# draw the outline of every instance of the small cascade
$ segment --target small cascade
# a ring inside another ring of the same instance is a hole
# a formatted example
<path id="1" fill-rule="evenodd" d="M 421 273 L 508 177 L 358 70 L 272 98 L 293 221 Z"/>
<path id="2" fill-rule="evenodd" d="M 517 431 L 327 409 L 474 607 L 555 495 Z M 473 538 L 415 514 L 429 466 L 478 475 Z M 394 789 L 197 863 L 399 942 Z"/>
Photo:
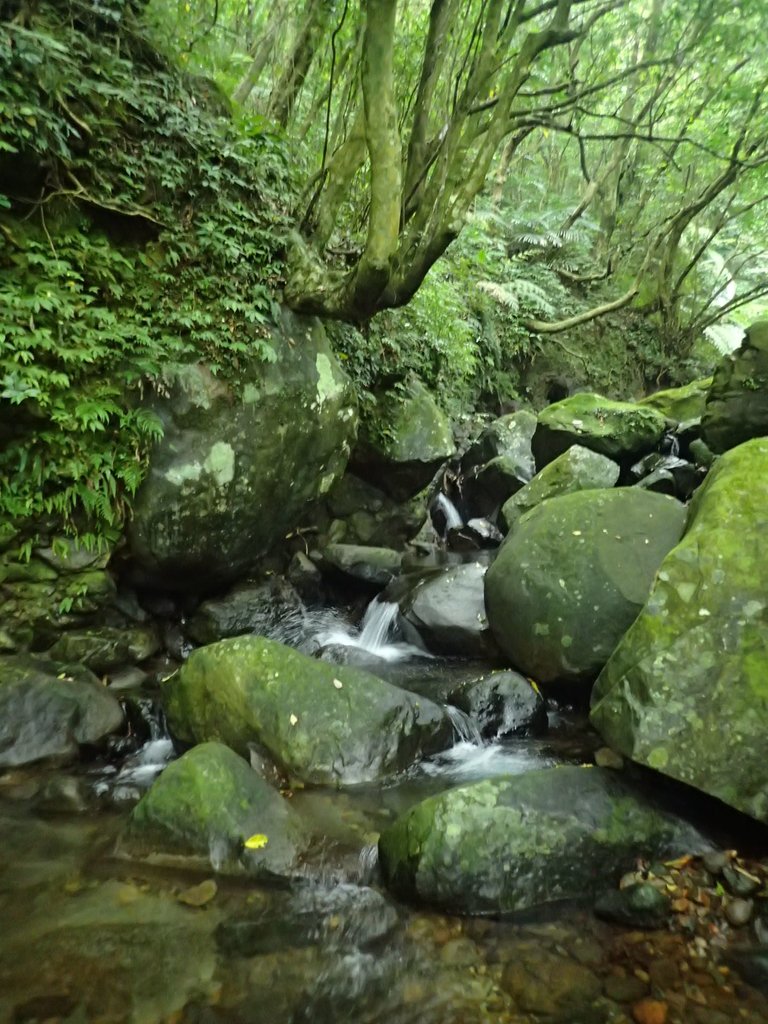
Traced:
<path id="1" fill-rule="evenodd" d="M 457 528 L 461 528 L 464 524 L 463 520 L 458 510 L 455 505 L 444 493 L 440 492 L 437 496 L 434 503 L 434 510 L 441 512 L 445 519 L 445 526 L 442 532 L 444 536 L 452 529 Z"/>
<path id="2" fill-rule="evenodd" d="M 386 602 L 375 598 L 368 606 L 358 629 L 347 624 L 339 624 L 327 631 L 318 633 L 315 639 L 318 648 L 336 646 L 353 647 L 366 652 L 376 658 L 391 662 L 416 657 L 429 658 L 429 654 L 420 648 L 408 643 L 394 639 L 399 608 L 397 602 Z"/>
<path id="3" fill-rule="evenodd" d="M 173 743 L 168 732 L 165 715 L 156 701 L 138 700 L 133 708 L 135 734 L 144 738 L 142 745 L 127 756 L 118 769 L 115 765 L 104 766 L 93 789 L 98 796 L 110 792 L 114 800 L 130 800 L 138 798 L 152 783 L 157 776 L 176 755 Z"/>
<path id="4" fill-rule="evenodd" d="M 456 707 L 451 705 L 446 705 L 446 711 L 453 727 L 457 743 L 462 743 L 480 747 L 484 746 L 484 741 L 479 730 L 477 725 L 473 719 Z"/>
<path id="5" fill-rule="evenodd" d="M 359 885 L 369 885 L 376 881 L 378 870 L 378 848 L 377 844 L 372 844 L 363 847 L 359 852 L 357 876 L 355 880 Z"/>

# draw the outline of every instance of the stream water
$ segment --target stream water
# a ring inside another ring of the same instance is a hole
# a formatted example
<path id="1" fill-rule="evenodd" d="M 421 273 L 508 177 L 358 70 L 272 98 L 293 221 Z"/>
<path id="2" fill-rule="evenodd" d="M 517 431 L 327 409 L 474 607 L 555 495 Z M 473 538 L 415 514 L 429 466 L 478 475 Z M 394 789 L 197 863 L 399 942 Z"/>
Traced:
<path id="1" fill-rule="evenodd" d="M 456 918 L 398 904 L 379 886 L 375 844 L 380 830 L 412 803 L 457 784 L 557 764 L 590 761 L 598 741 L 579 714 L 563 708 L 551 712 L 548 737 L 484 743 L 463 714 L 455 713 L 455 746 L 383 786 L 364 786 L 338 792 L 318 789 L 294 790 L 290 800 L 320 838 L 307 863 L 305 881 L 287 890 L 231 879 L 139 865 L 117 856 L 117 840 L 133 803 L 175 753 L 159 714 L 149 714 L 147 742 L 116 765 L 95 761 L 67 772 L 40 769 L 9 772 L 0 778 L 0 1022 L 168 1024 L 520 1024 L 549 1021 L 567 1024 L 627 1024 L 632 1001 L 651 986 L 652 965 L 685 961 L 688 951 L 677 937 L 662 933 L 627 944 L 624 931 L 596 920 L 589 907 L 567 906 L 514 921 Z M 476 662 L 430 658 L 391 635 L 393 615 L 389 606 L 375 602 L 358 630 L 333 614 L 282 624 L 283 637 L 306 649 L 350 645 L 378 659 L 391 681 L 439 699 L 461 680 L 476 677 L 486 666 Z M 702 975 L 692 986 L 678 985 L 678 1007 L 670 1000 L 669 1024 L 725 1024 L 729 1021 L 768 1022 L 768 1004 L 753 988 L 724 991 L 728 975 Z"/>

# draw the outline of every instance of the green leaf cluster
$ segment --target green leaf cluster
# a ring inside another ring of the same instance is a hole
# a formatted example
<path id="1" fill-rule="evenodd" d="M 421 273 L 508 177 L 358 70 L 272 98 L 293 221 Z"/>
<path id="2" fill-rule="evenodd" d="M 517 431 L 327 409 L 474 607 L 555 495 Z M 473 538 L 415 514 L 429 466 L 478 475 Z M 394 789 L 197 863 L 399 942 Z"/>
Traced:
<path id="1" fill-rule="evenodd" d="M 275 358 L 268 334 L 276 312 L 273 295 L 282 275 L 283 246 L 293 182 L 285 144 L 255 117 L 236 123 L 214 85 L 173 69 L 152 49 L 131 3 L 115 0 L 97 5 L 73 0 L 67 3 L 40 3 L 26 20 L 13 8 L 0 28 L 0 516 L 27 534 L 46 522 L 91 541 L 117 536 L 146 468 L 149 448 L 162 432 L 161 422 L 140 403 L 147 388 L 161 387 L 164 366 L 177 360 L 202 361 L 235 384 L 243 360 Z"/>

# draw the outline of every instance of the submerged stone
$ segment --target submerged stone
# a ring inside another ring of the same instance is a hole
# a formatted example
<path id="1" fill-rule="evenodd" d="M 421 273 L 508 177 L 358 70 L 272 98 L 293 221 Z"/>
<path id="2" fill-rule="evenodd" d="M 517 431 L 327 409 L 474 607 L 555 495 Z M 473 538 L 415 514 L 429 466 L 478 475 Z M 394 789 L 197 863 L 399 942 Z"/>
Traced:
<path id="1" fill-rule="evenodd" d="M 309 836 L 290 804 L 255 772 L 245 760 L 221 743 L 211 742 L 196 746 L 166 768 L 132 811 L 122 842 L 123 852 L 160 863 L 178 858 L 204 861 L 221 873 L 245 873 L 264 879 L 293 877 L 298 874 L 299 858 L 309 843 Z"/>
<path id="2" fill-rule="evenodd" d="M 768 571 L 765 540 L 768 529 L 768 439 L 755 439 L 729 451 L 719 459 L 692 501 L 688 532 L 661 564 L 647 604 L 606 665 L 594 688 L 591 721 L 610 746 L 632 759 L 700 789 L 762 821 L 768 821 L 768 767 L 764 755 L 764 740 L 768 726 Z"/>
<path id="3" fill-rule="evenodd" d="M 664 416 L 657 410 L 633 403 L 616 401 L 591 393 L 579 393 L 547 407 L 539 415 L 538 426 L 532 443 L 537 467 L 542 468 L 575 443 L 609 457 L 620 459 L 645 453 L 653 448 L 664 434 L 666 423 Z"/>
<path id="4" fill-rule="evenodd" d="M 291 777 L 311 783 L 337 785 L 374 781 L 409 766 L 417 758 L 450 745 L 452 733 L 449 719 L 441 707 L 349 665 L 330 665 L 263 637 L 248 636 L 226 640 L 194 651 L 178 673 L 164 684 L 168 721 L 173 732 L 186 743 L 218 739 L 246 757 L 251 743 L 267 754 Z"/>
<path id="5" fill-rule="evenodd" d="M 632 866 L 638 856 L 658 857 L 690 850 L 701 842 L 695 832 L 635 794 L 613 771 L 589 767 L 560 766 L 455 788 L 414 806 L 382 833 L 378 847 L 384 879 L 398 896 L 432 905 L 448 913 L 491 914 L 518 911 L 550 902 L 593 895 Z"/>
<path id="6" fill-rule="evenodd" d="M 513 665 L 540 683 L 592 681 L 644 604 L 660 562 L 681 536 L 685 517 L 685 507 L 671 498 L 630 487 L 610 490 L 592 489 L 552 498 L 535 507 L 518 521 L 486 575 L 485 594 L 488 619 L 496 641 Z"/>

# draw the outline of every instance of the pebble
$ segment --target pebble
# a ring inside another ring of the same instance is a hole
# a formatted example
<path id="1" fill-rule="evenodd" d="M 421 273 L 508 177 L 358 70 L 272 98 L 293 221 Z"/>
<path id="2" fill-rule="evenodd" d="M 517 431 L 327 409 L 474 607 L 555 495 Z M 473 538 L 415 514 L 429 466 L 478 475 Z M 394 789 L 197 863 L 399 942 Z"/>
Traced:
<path id="1" fill-rule="evenodd" d="M 632 1010 L 632 1016 L 636 1024 L 666 1024 L 668 1009 L 667 1003 L 653 999 L 647 998 L 641 1000 L 633 1005 Z"/>
<path id="2" fill-rule="evenodd" d="M 725 915 L 729 923 L 735 927 L 740 927 L 748 923 L 752 916 L 754 905 L 754 901 L 750 899 L 746 899 L 737 898 L 728 901 L 725 906 Z"/>
<path id="3" fill-rule="evenodd" d="M 218 889 L 216 882 L 212 879 L 207 879 L 197 885 L 182 891 L 177 898 L 179 902 L 191 907 L 202 907 L 209 903 L 216 896 Z"/>

